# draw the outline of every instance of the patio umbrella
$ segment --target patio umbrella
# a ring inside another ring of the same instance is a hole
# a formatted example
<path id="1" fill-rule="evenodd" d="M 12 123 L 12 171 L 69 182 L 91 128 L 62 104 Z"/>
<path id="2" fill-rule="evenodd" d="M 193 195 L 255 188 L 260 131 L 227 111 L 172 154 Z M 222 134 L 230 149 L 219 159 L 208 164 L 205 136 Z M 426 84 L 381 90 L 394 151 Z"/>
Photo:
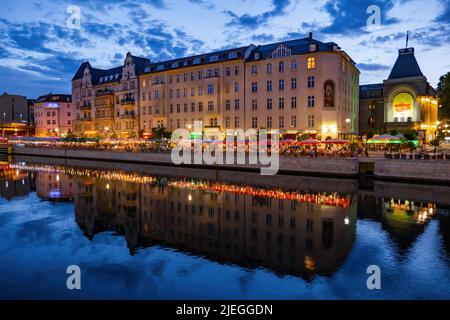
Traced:
<path id="1" fill-rule="evenodd" d="M 398 141 L 401 139 L 398 137 L 387 134 L 383 134 L 385 135 L 375 136 L 367 141 L 369 142 L 367 143 L 389 143 L 394 141 Z"/>

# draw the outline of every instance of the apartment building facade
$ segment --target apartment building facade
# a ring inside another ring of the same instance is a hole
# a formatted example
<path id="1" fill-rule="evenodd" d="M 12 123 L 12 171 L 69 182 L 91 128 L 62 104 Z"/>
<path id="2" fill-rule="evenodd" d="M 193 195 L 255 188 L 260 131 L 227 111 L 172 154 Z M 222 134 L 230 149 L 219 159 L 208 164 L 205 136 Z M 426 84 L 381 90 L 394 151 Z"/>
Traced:
<path id="1" fill-rule="evenodd" d="M 139 82 L 138 78 L 139 74 L 143 72 L 145 66 L 150 62 L 148 59 L 134 56 L 128 52 L 125 58 L 122 66 L 110 69 L 103 69 L 93 68 L 88 61 L 81 65 L 72 80 L 72 94 L 74 101 L 74 109 L 76 116 L 74 127 L 74 131 L 76 135 L 127 138 L 136 137 L 139 135 L 139 109 L 138 105 L 139 101 Z"/>
<path id="2" fill-rule="evenodd" d="M 178 128 L 194 130 L 193 121 L 203 121 L 206 132 L 210 128 L 218 129 L 222 131 L 226 129 L 278 129 L 284 137 L 293 137 L 302 133 L 321 139 L 343 137 L 356 134 L 358 130 L 359 72 L 351 58 L 335 43 L 323 43 L 314 39 L 311 34 L 307 38 L 259 46 L 250 46 L 157 63 L 149 63 L 140 77 L 140 127 L 145 134 L 149 134 L 153 128 L 162 127 L 172 131 Z"/>
<path id="3" fill-rule="evenodd" d="M 73 132 L 73 122 L 74 116 L 72 106 L 72 99 L 71 95 L 63 94 L 53 94 L 52 93 L 39 97 L 33 105 L 35 122 L 35 135 L 40 137 L 53 136 L 63 136 Z"/>

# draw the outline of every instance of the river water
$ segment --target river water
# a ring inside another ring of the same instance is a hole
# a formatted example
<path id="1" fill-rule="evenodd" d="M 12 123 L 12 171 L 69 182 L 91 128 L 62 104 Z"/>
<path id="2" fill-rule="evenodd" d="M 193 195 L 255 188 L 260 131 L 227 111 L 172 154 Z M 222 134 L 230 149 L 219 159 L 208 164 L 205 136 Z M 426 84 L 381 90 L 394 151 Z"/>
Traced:
<path id="1" fill-rule="evenodd" d="M 267 182 L 266 187 L 259 177 L 249 178 L 239 173 L 232 174 L 229 179 L 202 179 L 188 170 L 185 175 L 171 174 L 150 166 L 133 172 L 133 165 L 123 169 L 107 169 L 107 165 L 97 164 L 91 168 L 43 159 L 34 160 L 6 159 L 0 163 L 0 298 L 53 299 L 450 299 L 450 188 L 445 186 L 426 186 L 377 181 L 362 181 L 301 177 L 264 178 Z M 68 290 L 66 268 L 76 264 L 81 270 L 81 290 Z M 368 290 L 368 266 L 380 267 L 380 290 Z"/>

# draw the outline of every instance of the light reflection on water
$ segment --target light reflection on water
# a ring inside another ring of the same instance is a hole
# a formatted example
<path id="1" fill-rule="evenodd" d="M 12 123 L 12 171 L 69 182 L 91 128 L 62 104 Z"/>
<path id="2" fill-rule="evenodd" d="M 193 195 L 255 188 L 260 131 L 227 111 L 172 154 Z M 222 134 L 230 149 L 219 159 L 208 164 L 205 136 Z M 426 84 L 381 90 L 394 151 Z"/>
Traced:
<path id="1" fill-rule="evenodd" d="M 441 204 L 388 197 L 384 198 L 367 191 L 348 194 L 303 191 L 294 189 L 266 188 L 222 182 L 161 177 L 115 171 L 93 170 L 16 163 L 5 166 L 0 179 L 0 298 L 68 298 L 209 299 L 373 299 L 378 298 L 397 299 L 410 298 L 415 299 L 450 298 L 449 215 Z M 82 290 L 77 292 L 67 290 L 65 269 L 69 264 L 78 264 L 82 270 Z M 369 291 L 366 286 L 366 268 L 373 264 L 380 265 L 382 272 L 382 291 Z"/>

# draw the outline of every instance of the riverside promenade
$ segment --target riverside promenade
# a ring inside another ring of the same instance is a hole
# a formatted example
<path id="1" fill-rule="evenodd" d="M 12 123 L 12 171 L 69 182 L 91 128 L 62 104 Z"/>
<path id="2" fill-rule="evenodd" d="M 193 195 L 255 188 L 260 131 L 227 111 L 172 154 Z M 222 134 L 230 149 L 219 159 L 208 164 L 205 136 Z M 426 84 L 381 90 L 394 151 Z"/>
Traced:
<path id="1" fill-rule="evenodd" d="M 424 183 L 450 184 L 450 160 L 418 160 L 371 158 L 357 158 L 323 157 L 316 158 L 304 157 L 288 157 L 280 156 L 280 167 L 278 175 L 299 175 L 321 177 L 346 178 L 356 178 L 363 172 L 373 172 L 374 177 L 380 179 Z M 220 171 L 251 172 L 260 172 L 261 165 L 240 164 L 232 165 L 208 165 L 204 164 L 198 165 L 176 165 L 172 163 L 170 153 L 152 153 L 100 151 L 54 148 L 12 146 L 9 150 L 10 155 L 17 155 L 54 158 L 100 161 L 133 164 L 146 164 L 164 167 L 189 168 L 196 169 L 206 169 Z M 367 171 L 367 167 L 373 168 Z"/>

